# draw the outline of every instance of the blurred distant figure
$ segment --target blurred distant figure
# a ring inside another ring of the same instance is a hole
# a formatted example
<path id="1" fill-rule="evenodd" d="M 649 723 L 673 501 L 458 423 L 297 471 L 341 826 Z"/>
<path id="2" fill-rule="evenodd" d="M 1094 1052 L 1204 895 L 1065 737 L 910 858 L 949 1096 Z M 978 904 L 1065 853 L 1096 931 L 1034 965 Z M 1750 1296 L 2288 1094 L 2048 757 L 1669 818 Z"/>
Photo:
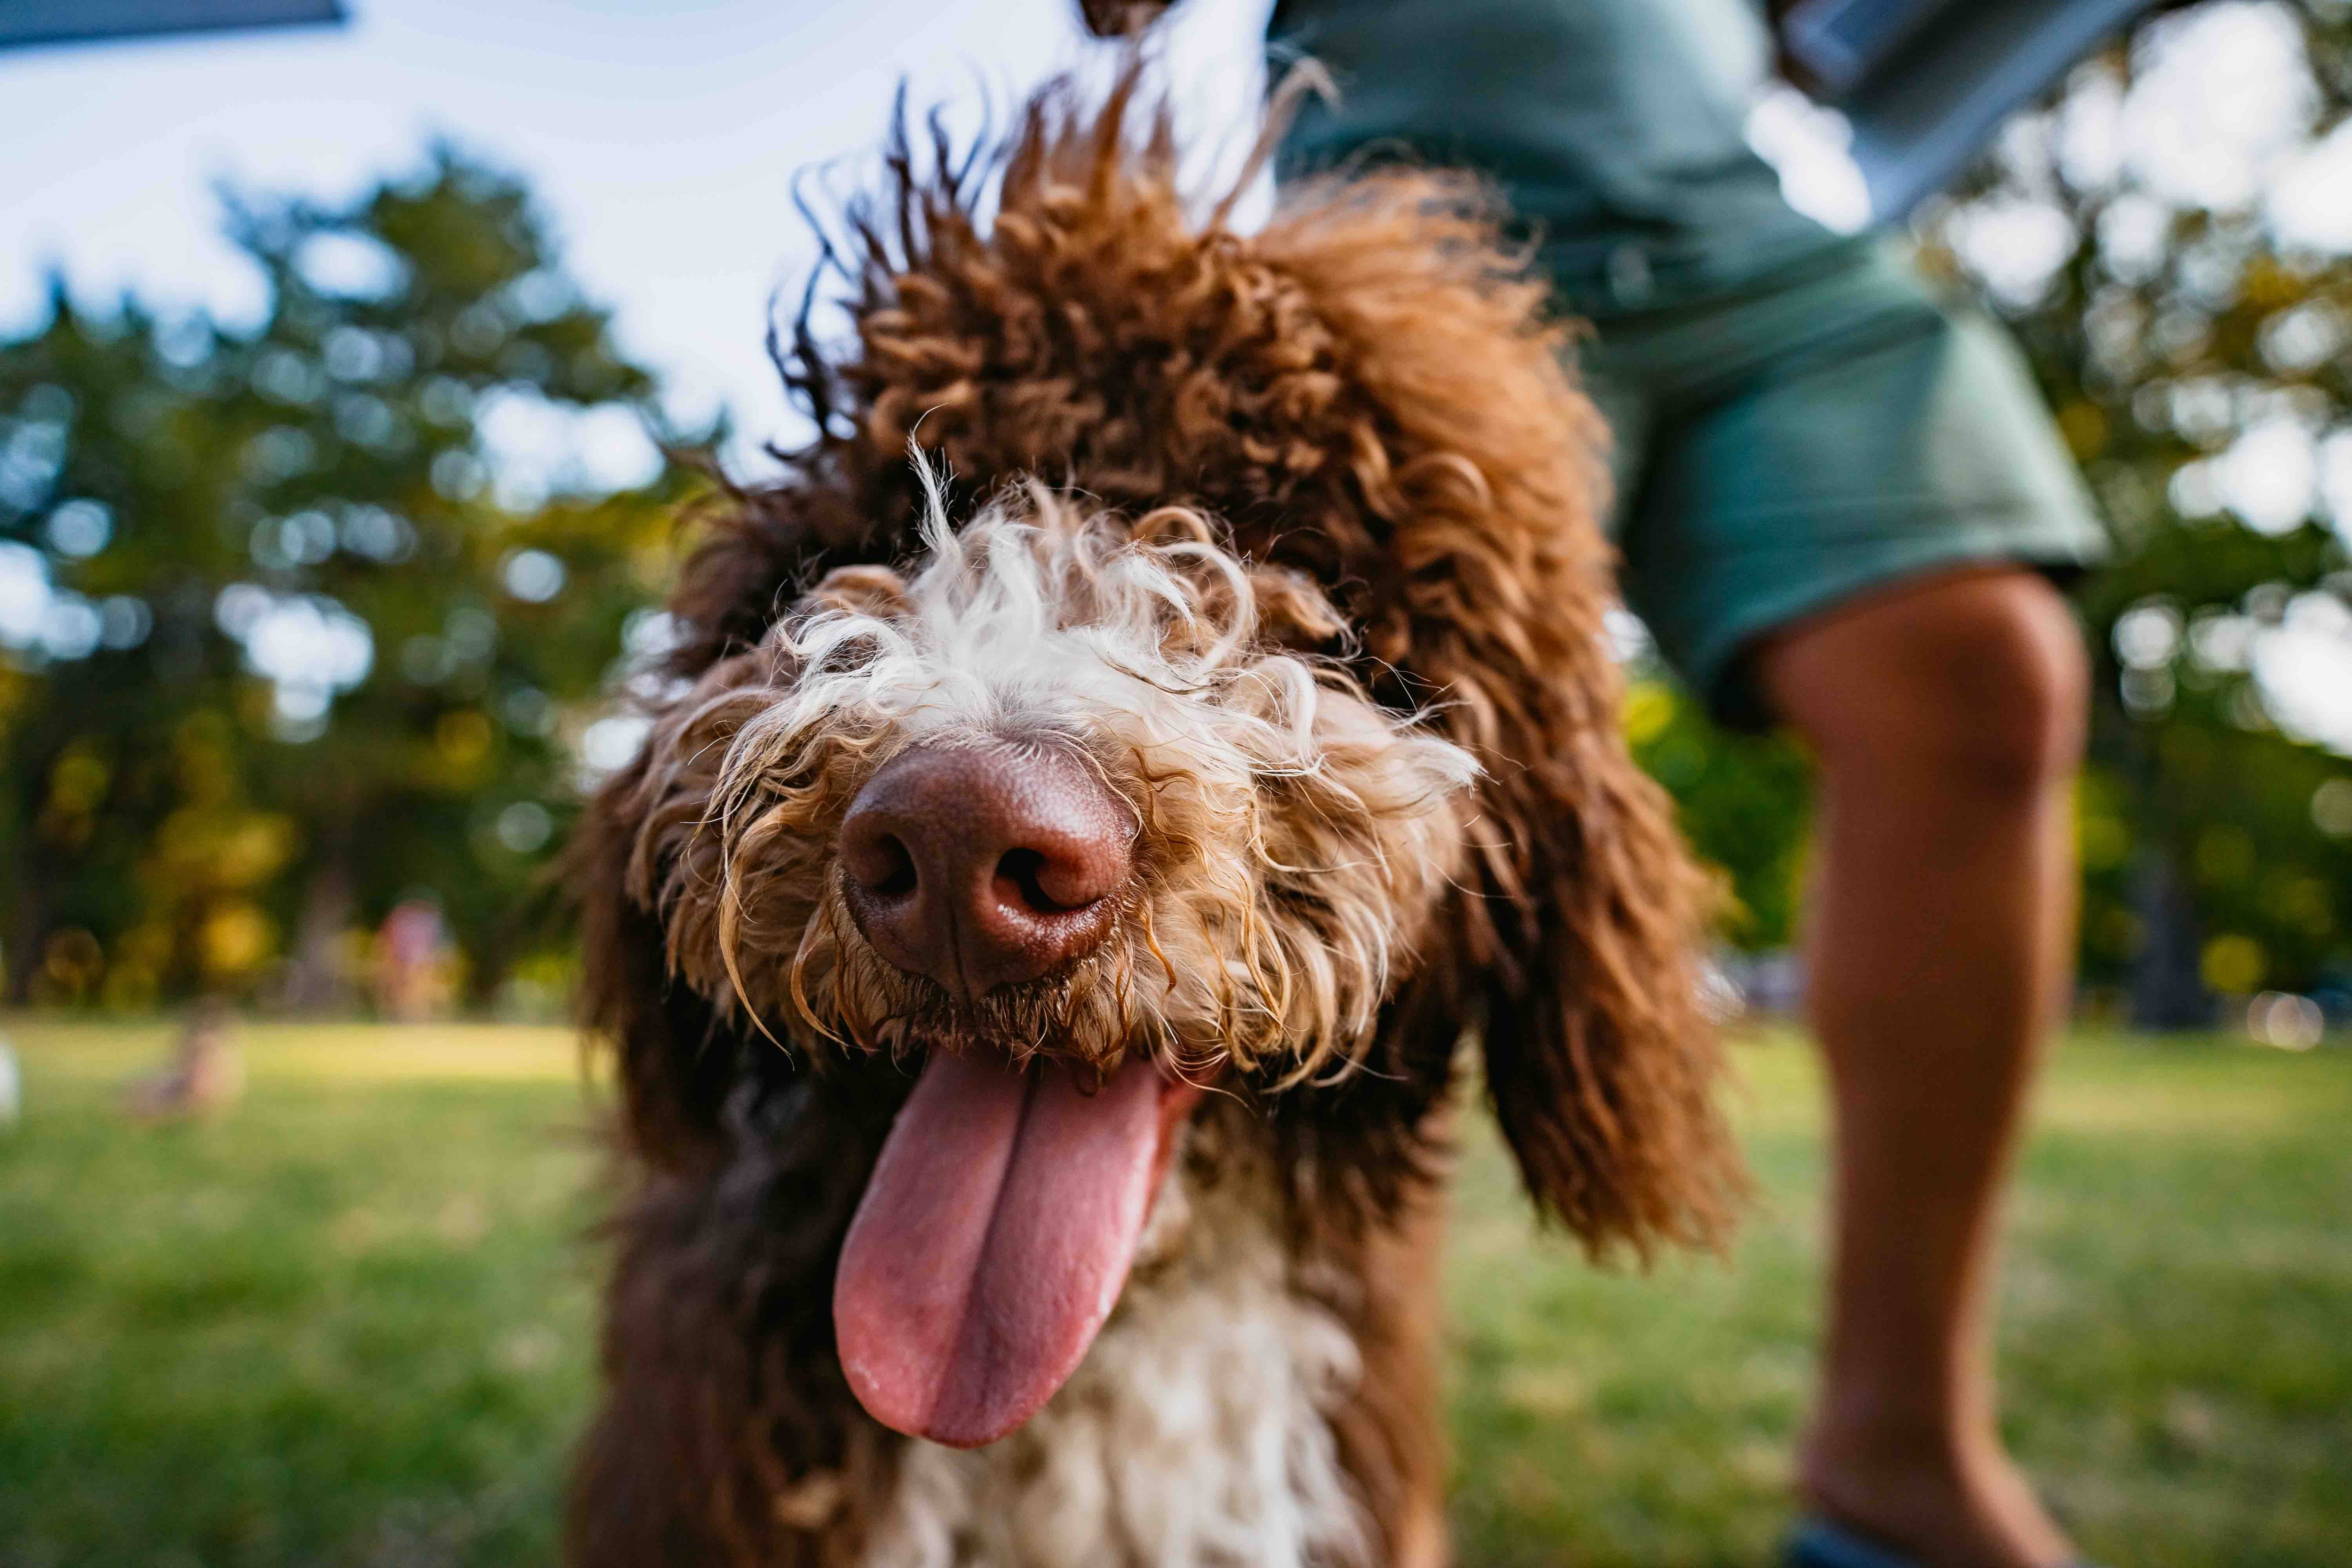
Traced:
<path id="1" fill-rule="evenodd" d="M 211 1117 L 225 1111 L 242 1095 L 245 1070 L 233 1032 L 234 1016 L 226 1001 L 210 996 L 199 1002 L 187 1021 L 169 1062 L 157 1071 L 132 1079 L 124 1091 L 124 1111 L 137 1121 L 152 1122 Z"/>
<path id="2" fill-rule="evenodd" d="M 5 1037 L 0 1037 L 0 1128 L 12 1127 L 18 1121 L 21 1111 L 21 1073 L 17 1058 L 12 1047 Z"/>
<path id="3" fill-rule="evenodd" d="M 384 919 L 375 940 L 375 994 L 378 1009 L 384 1017 L 402 1022 L 419 1022 L 442 1013 L 451 1000 L 453 951 L 447 929 L 438 906 L 425 899 L 412 899 L 396 905 Z"/>

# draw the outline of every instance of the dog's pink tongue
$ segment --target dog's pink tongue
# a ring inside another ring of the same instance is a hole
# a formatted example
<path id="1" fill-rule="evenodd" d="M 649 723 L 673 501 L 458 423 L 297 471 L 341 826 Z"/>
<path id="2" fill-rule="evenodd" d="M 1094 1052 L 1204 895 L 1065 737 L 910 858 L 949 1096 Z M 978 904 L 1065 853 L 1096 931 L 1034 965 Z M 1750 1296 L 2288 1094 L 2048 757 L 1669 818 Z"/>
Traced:
<path id="1" fill-rule="evenodd" d="M 853 1393 L 887 1427 L 961 1447 L 1001 1438 L 1033 1415 L 1072 1373 L 1118 1296 L 1147 1214 L 1176 1099 L 1150 1063 L 1132 1062 L 1090 1095 L 1082 1093 L 1065 1067 L 1016 1075 L 1004 1061 L 971 1054 L 933 1056 L 892 1129 L 847 1234 L 836 1278 L 833 1308 L 840 1358 Z"/>

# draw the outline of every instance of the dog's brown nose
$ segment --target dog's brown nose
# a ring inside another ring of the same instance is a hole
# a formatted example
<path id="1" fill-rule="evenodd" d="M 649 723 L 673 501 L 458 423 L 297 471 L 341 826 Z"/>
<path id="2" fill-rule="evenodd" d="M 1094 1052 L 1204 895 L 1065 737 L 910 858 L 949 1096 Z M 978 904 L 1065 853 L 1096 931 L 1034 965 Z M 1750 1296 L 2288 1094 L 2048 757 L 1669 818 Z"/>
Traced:
<path id="1" fill-rule="evenodd" d="M 1058 749 L 995 745 L 971 749 L 917 748 L 886 763 L 854 799 L 840 833 L 846 896 L 860 928 L 882 955 L 901 969 L 929 976 L 960 997 L 973 1000 L 996 985 L 1035 979 L 1107 939 L 1131 866 L 1132 812 L 1080 759 Z"/>

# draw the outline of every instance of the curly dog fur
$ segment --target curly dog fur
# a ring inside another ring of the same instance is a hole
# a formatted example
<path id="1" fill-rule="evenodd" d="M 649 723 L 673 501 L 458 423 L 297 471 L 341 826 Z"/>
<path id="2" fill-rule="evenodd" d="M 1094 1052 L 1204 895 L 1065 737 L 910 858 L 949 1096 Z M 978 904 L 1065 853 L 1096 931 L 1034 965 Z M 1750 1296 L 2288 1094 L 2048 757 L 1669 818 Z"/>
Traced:
<path id="1" fill-rule="evenodd" d="M 1094 106 L 1066 84 L 1040 94 L 992 160 L 893 141 L 885 191 L 856 208 L 833 264 L 853 331 L 829 344 L 803 320 L 779 360 L 818 430 L 776 483 L 719 499 L 669 601 L 681 635 L 646 752 L 602 789 L 573 848 L 593 1028 L 616 1052 L 634 1192 L 619 1217 L 604 1355 L 609 1394 L 578 1461 L 569 1548 L 579 1563 L 1407 1563 L 1442 1554 L 1431 1286 L 1444 1121 L 1461 1041 L 1476 1041 L 1487 1095 L 1536 1203 L 1597 1252 L 1717 1240 L 1739 1192 L 1693 957 L 1708 891 L 1618 734 L 1619 679 L 1606 648 L 1605 430 L 1566 367 L 1567 335 L 1499 242 L 1480 191 L 1449 176 L 1391 170 L 1301 188 L 1253 236 L 1187 209 L 1166 114 L 1146 111 L 1132 67 Z M 830 1303 L 845 1231 L 922 1059 L 982 1046 L 1110 1070 L 1135 1056 L 1218 1086 L 1186 1131 L 1118 1308 L 1081 1370 L 1028 1428 L 968 1455 L 898 1436 L 865 1414 L 842 1371 Z M 1066 748 L 1134 809 L 1137 870 L 1100 948 L 1045 980 L 962 1001 L 884 961 L 843 910 L 835 836 L 860 783 L 910 746 L 982 743 Z M 1167 1402 L 1140 1398 L 1139 1338 L 1250 1394 L 1189 1437 Z M 1244 1415 L 1285 1458 L 1195 1474 L 1223 1502 L 1172 1523 L 1144 1473 L 1222 1459 Z"/>

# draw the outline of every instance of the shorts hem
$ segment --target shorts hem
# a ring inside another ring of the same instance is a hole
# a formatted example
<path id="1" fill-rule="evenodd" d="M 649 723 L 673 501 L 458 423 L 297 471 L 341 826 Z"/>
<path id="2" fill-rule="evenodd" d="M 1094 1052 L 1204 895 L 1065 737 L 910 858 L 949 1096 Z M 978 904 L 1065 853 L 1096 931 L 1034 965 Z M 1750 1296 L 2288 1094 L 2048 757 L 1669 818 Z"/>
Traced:
<path id="1" fill-rule="evenodd" d="M 1943 570 L 1971 565 L 2013 564 L 2053 574 L 2095 565 L 2107 553 L 2105 535 L 2093 525 L 2063 530 L 2050 527 L 2046 520 L 2032 531 L 1979 523 L 1906 544 L 1888 540 L 1880 550 L 1842 570 L 1810 574 L 1777 593 L 1750 599 L 1681 652 L 1661 638 L 1662 650 L 1721 723 L 1748 731 L 1769 728 L 1777 721 L 1744 671 L 1745 658 L 1758 640 L 1866 593 Z M 1736 552 L 1751 559 L 1770 551 Z"/>

